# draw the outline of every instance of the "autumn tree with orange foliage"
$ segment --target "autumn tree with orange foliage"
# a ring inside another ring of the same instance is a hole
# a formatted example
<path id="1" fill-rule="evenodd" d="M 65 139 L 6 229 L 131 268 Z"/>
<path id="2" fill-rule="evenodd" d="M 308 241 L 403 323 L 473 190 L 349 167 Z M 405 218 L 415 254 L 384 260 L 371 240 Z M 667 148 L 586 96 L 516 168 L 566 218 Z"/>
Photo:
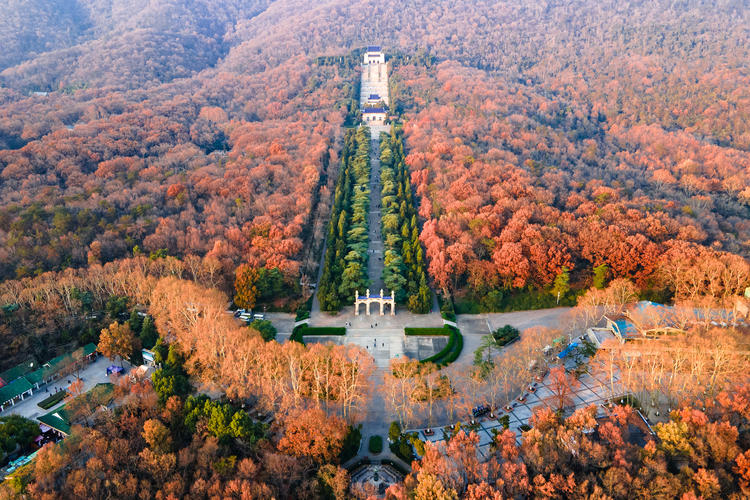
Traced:
<path id="1" fill-rule="evenodd" d="M 460 432 L 446 443 L 426 443 L 424 456 L 413 464 L 412 470 L 403 483 L 389 488 L 387 498 L 428 498 L 431 494 L 443 498 L 600 498 L 627 499 L 635 496 L 673 498 L 725 498 L 739 500 L 747 494 L 747 468 L 748 418 L 746 400 L 750 386 L 743 385 L 733 394 L 722 392 L 714 399 L 697 403 L 705 405 L 705 411 L 689 404 L 673 413 L 667 423 L 655 425 L 657 440 L 630 406 L 616 406 L 604 417 L 597 416 L 597 406 L 580 408 L 567 418 L 561 418 L 548 408 L 537 408 L 530 422 L 532 428 L 525 432 L 520 446 L 516 444 L 516 435 L 510 429 L 498 434 L 489 450 L 482 451 L 487 458 L 480 462 L 477 458 L 479 436 Z"/>
<path id="2" fill-rule="evenodd" d="M 318 463 L 333 462 L 341 451 L 344 439 L 347 434 L 347 426 L 342 419 L 327 415 L 322 410 L 308 409 L 289 414 L 286 418 L 284 426 L 284 433 L 279 442 L 279 450 L 296 456 L 305 456 L 313 458 Z"/>
<path id="3" fill-rule="evenodd" d="M 374 369 L 372 357 L 362 348 L 349 345 L 329 345 L 313 344 L 309 349 L 294 342 L 278 343 L 264 341 L 259 333 L 242 326 L 239 321 L 224 312 L 228 298 L 218 290 L 208 290 L 192 282 L 173 278 L 163 278 L 155 286 L 152 294 L 150 311 L 160 332 L 168 332 L 165 336 L 170 342 L 176 342 L 186 357 L 187 370 L 198 380 L 207 386 L 219 388 L 234 398 L 254 398 L 266 410 L 284 413 L 311 405 L 329 415 L 338 415 L 350 422 L 360 419 L 366 410 L 370 394 L 370 378 Z"/>
<path id="4" fill-rule="evenodd" d="M 236 269 L 235 276 L 235 291 L 234 302 L 239 308 L 252 309 L 255 305 L 258 295 L 258 290 L 256 285 L 257 275 L 257 270 L 253 269 L 246 265 L 241 265 Z"/>
<path id="5" fill-rule="evenodd" d="M 133 352 L 140 347 L 140 343 L 131 330 L 128 323 L 121 324 L 114 322 L 101 331 L 100 338 L 97 350 L 110 359 L 115 360 L 118 356 L 121 360 L 121 365 L 125 359 L 130 357 Z"/>
<path id="6" fill-rule="evenodd" d="M 555 366 L 550 370 L 549 377 L 549 383 L 548 387 L 552 393 L 551 398 L 556 412 L 561 413 L 567 408 L 574 404 L 574 395 L 575 389 L 579 384 L 578 380 L 571 375 L 567 373 L 563 366 Z"/>

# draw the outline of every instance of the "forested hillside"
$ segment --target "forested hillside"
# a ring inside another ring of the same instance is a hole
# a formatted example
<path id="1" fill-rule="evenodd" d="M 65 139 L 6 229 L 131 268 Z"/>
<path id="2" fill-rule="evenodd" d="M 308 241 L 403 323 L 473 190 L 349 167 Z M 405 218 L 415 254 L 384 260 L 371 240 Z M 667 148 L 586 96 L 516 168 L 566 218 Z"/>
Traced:
<path id="1" fill-rule="evenodd" d="M 167 82 L 175 78 L 186 77 L 213 66 L 225 55 L 231 46 L 224 37 L 240 19 L 249 19 L 263 10 L 269 2 L 265 0 L 239 1 L 190 0 L 165 2 L 105 0 L 79 0 L 44 2 L 36 0 L 12 0 L 0 14 L 0 45 L 7 49 L 0 57 L 0 82 L 24 90 L 45 91 L 84 86 L 135 88 Z"/>
<path id="2" fill-rule="evenodd" d="M 389 489 L 389 498 L 746 498 L 750 489 L 750 463 L 746 376 L 746 328 L 727 332 L 704 311 L 733 310 L 750 279 L 750 23 L 749 0 L 412 0 L 9 0 L 0 5 L 0 372 L 34 357 L 41 362 L 97 339 L 104 327 L 141 323 L 140 338 L 148 338 L 162 365 L 152 384 L 128 381 L 115 391 L 120 407 L 92 426 L 76 427 L 62 446 L 46 446 L 31 467 L 0 492 L 35 498 L 215 498 L 365 498 L 369 492 L 350 490 L 348 473 L 340 466 L 357 453 L 356 424 L 367 409 L 374 366 L 369 347 L 270 341 L 226 315 L 227 306 L 306 312 L 325 240 L 331 249 L 319 291 L 322 309 L 338 310 L 366 281 L 369 165 L 366 129 L 357 132 L 361 48 L 382 44 L 389 63 L 392 134 L 381 141 L 382 191 L 385 281 L 413 312 L 427 312 L 436 290 L 445 315 L 573 305 L 584 311 L 616 311 L 641 298 L 705 312 L 688 336 L 667 336 L 648 390 L 671 393 L 670 411 L 680 405 L 645 444 L 632 444 L 631 410 L 619 409 L 593 433 L 593 406 L 564 419 L 548 410 L 536 412 L 520 446 L 511 430 L 497 434 L 487 463 L 477 463 L 478 437 L 458 432 L 444 448 L 429 447 L 404 482 Z M 405 386 L 422 376 L 407 404 L 420 409 L 441 390 L 468 415 L 479 405 L 477 366 L 456 364 L 460 377 L 402 357 L 379 383 Z M 517 377 L 519 392 L 530 386 L 531 360 L 507 355 L 492 376 Z M 540 328 L 516 345 L 538 359 L 543 346 L 570 333 Z M 192 393 L 191 383 L 225 393 L 220 403 Z M 693 391 L 677 390 L 670 369 Z M 668 357 L 686 344 L 692 357 Z M 138 338 L 124 346 L 140 356 Z"/>
<path id="3" fill-rule="evenodd" d="M 708 143 L 683 130 L 667 130 L 655 124 L 626 126 L 624 112 L 609 120 L 605 112 L 596 112 L 589 105 L 519 83 L 490 78 L 485 72 L 446 62 L 429 69 L 408 64 L 396 71 L 398 98 L 409 110 L 406 134 L 413 185 L 421 199 L 420 214 L 425 221 L 421 236 L 436 284 L 447 292 L 468 286 L 484 309 L 503 307 L 488 292 L 517 290 L 529 286 L 547 290 L 558 277 L 570 274 L 570 283 L 591 286 L 597 266 L 608 278 L 630 278 L 643 290 L 678 290 L 662 271 L 699 253 L 704 266 L 714 259 L 725 273 L 748 276 L 746 261 L 730 254 L 749 254 L 750 230 L 747 191 L 750 180 L 750 154 L 745 150 Z M 728 286 L 727 294 L 739 293 L 743 286 Z"/>
<path id="4" fill-rule="evenodd" d="M 71 267 L 81 269 L 83 282 L 78 281 L 74 288 L 95 293 L 94 310 L 101 308 L 108 300 L 86 282 L 85 268 L 95 274 L 100 265 L 143 254 L 153 260 L 171 256 L 184 260 L 195 257 L 218 278 L 213 283 L 229 291 L 236 266 L 240 264 L 281 270 L 289 287 L 316 269 L 315 244 L 321 244 L 327 212 L 338 168 L 338 140 L 352 93 L 351 72 L 333 67 L 316 66 L 299 57 L 267 72 L 251 75 L 221 73 L 136 92 L 107 92 L 95 89 L 53 93 L 43 98 L 22 99 L 1 109 L 4 151 L 0 152 L 0 198 L 0 271 L 4 304 L 25 304 L 33 313 L 17 312 L 3 316 L 3 332 L 15 341 L 5 343 L 3 362 L 12 365 L 15 354 L 32 350 L 43 358 L 58 342 L 72 339 L 92 322 L 83 319 L 93 305 L 69 304 L 71 281 L 44 275 Z M 18 291 L 54 282 L 56 291 L 44 301 L 20 299 Z"/>
<path id="5" fill-rule="evenodd" d="M 628 276 L 656 298 L 669 299 L 677 286 L 658 272 L 668 255 L 698 261 L 708 256 L 743 275 L 748 254 L 750 237 L 750 75 L 748 71 L 748 11 L 746 2 L 650 2 L 417 2 L 331 1 L 313 4 L 289 0 L 265 2 L 79 0 L 54 4 L 15 0 L 0 11 L 3 54 L 0 66 L 0 278 L 9 280 L 106 263 L 138 254 L 206 257 L 219 265 L 227 288 L 237 264 L 280 269 L 291 276 L 315 272 L 310 243 L 320 241 L 338 170 L 341 126 L 351 108 L 357 69 L 348 58 L 315 64 L 318 56 L 342 56 L 375 40 L 388 48 L 394 68 L 391 86 L 394 110 L 405 119 L 405 151 L 420 209 L 419 220 L 431 284 L 447 293 L 468 292 L 483 310 L 510 307 L 507 296 L 530 286 L 539 293 L 537 304 L 548 304 L 556 278 L 564 300 L 574 300 L 574 289 L 591 285 L 596 267 L 603 280 Z"/>

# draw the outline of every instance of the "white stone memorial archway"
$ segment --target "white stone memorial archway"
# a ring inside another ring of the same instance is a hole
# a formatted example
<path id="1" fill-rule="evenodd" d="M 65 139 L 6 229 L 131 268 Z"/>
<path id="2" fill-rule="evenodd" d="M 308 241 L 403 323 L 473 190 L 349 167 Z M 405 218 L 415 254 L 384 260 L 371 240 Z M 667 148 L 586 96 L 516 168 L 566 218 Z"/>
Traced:
<path id="1" fill-rule="evenodd" d="M 390 305 L 391 309 L 390 315 L 395 315 L 395 295 L 392 289 L 390 296 L 384 296 L 382 288 L 380 291 L 380 295 L 376 296 L 371 296 L 368 288 L 365 296 L 359 296 L 358 291 L 355 292 L 355 315 L 359 315 L 359 305 L 364 304 L 366 308 L 366 315 L 370 315 L 370 303 L 378 303 L 380 307 L 380 315 L 384 316 L 384 306 Z"/>

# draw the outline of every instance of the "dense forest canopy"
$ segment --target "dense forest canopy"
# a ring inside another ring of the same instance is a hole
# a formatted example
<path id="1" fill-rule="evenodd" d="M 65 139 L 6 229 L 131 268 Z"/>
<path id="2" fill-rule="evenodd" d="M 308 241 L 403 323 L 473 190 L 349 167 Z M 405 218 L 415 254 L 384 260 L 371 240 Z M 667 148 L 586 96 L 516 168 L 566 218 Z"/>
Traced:
<path id="1" fill-rule="evenodd" d="M 750 284 L 750 9 L 749 0 L 504 0 L 321 0 L 7 0 L 0 9 L 0 370 L 33 356 L 41 362 L 98 338 L 101 329 L 148 310 L 154 320 L 145 336 L 165 363 L 153 384 L 133 382 L 116 389 L 121 409 L 38 456 L 39 472 L 26 491 L 36 498 L 213 496 L 351 498 L 346 470 L 339 468 L 366 397 L 373 359 L 362 348 L 269 342 L 224 314 L 228 303 L 292 310 L 308 302 L 301 283 L 316 281 L 324 239 L 342 247 L 349 200 L 336 199 L 337 181 L 345 185 L 358 120 L 359 62 L 363 46 L 382 44 L 389 62 L 391 115 L 397 124 L 381 145 L 384 190 L 378 197 L 391 224 L 386 280 L 413 312 L 430 307 L 430 287 L 440 293 L 445 314 L 497 311 L 575 303 L 601 309 L 622 289 L 628 296 L 724 307 Z M 391 498 L 600 498 L 629 498 L 629 483 L 645 498 L 744 498 L 750 490 L 747 387 L 705 403 L 694 397 L 658 431 L 661 444 L 626 445 L 631 415 L 626 409 L 592 439 L 590 408 L 564 420 L 540 411 L 521 447 L 510 433 L 498 434 L 489 463 L 476 464 L 476 435 L 459 433 L 443 448 L 431 448 Z M 204 384 L 280 416 L 271 428 L 251 421 L 238 401 L 215 403 L 189 394 L 192 382 Z M 337 309 L 365 277 L 353 265 L 347 275 L 332 262 L 328 278 L 347 282 L 329 294 Z M 309 366 L 331 366 L 353 377 L 321 396 L 321 369 L 308 378 Z M 198 296 L 212 307 L 192 317 L 181 307 Z M 365 171 L 353 185 L 360 187 L 358 217 L 367 212 Z M 342 220 L 338 241 L 329 224 L 332 212 Z M 352 241 L 360 251 L 357 264 L 366 261 L 366 242 Z"/>
<path id="2" fill-rule="evenodd" d="M 338 168 L 342 130 L 356 93 L 356 60 L 346 54 L 376 40 L 392 54 L 393 109 L 405 119 L 405 148 L 416 194 L 431 283 L 443 289 L 547 286 L 567 268 L 574 283 L 587 284 L 594 266 L 608 265 L 609 277 L 629 277 L 645 289 L 665 286 L 655 274 L 659 257 L 675 246 L 693 256 L 707 249 L 748 256 L 750 236 L 750 136 L 749 11 L 746 2 L 526 2 L 387 2 L 334 0 L 313 5 L 294 1 L 258 2 L 81 0 L 55 3 L 13 0 L 0 13 L 3 52 L 0 69 L 0 279 L 11 280 L 130 257 L 138 253 L 216 259 L 228 278 L 241 263 L 315 275 L 311 241 L 321 242 Z"/>
<path id="3" fill-rule="evenodd" d="M 704 248 L 748 256 L 750 236 L 750 131 L 749 16 L 746 2 L 619 2 L 343 2 L 262 2 L 80 0 L 55 3 L 13 0 L 0 13 L 3 52 L 0 75 L 0 279 L 11 280 L 144 254 L 215 259 L 229 278 L 240 263 L 282 269 L 291 274 L 316 272 L 310 241 L 321 242 L 338 170 L 341 128 L 356 96 L 356 61 L 348 52 L 377 40 L 392 54 L 392 107 L 407 120 L 405 148 L 416 194 L 431 283 L 443 289 L 548 286 L 564 268 L 571 270 L 573 283 L 587 284 L 593 267 L 607 265 L 610 277 L 630 277 L 647 289 L 664 285 L 654 275 L 659 257 L 678 241 Z M 336 56 L 319 65 L 316 57 Z"/>

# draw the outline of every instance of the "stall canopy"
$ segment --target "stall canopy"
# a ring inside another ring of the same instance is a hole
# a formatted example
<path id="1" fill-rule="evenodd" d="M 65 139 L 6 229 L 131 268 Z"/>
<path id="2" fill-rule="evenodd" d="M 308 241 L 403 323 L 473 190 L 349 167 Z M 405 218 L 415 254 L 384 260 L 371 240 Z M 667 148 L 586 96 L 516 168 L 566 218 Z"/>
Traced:
<path id="1" fill-rule="evenodd" d="M 118 366 L 114 365 L 111 365 L 107 368 L 106 373 L 108 375 L 113 374 L 120 375 L 124 373 L 124 371 L 123 367 Z"/>

